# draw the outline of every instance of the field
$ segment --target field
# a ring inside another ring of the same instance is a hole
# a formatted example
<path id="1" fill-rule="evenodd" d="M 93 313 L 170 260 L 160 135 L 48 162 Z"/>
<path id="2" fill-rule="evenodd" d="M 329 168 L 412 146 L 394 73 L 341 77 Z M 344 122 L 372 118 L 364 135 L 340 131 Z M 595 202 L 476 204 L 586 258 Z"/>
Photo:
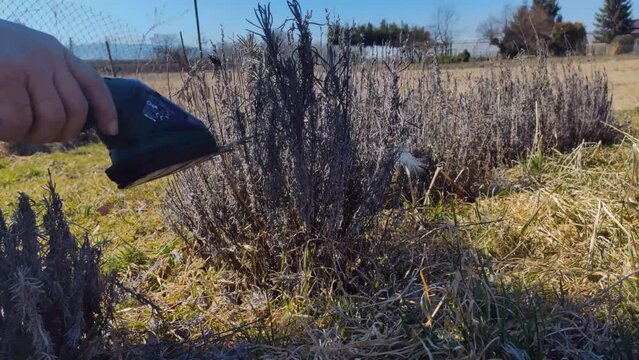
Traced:
<path id="1" fill-rule="evenodd" d="M 199 173 L 172 180 L 165 179 L 124 191 L 117 190 L 102 172 L 109 164 L 107 151 L 99 144 L 91 144 L 66 152 L 0 158 L 0 206 L 6 214 L 17 204 L 17 193 L 25 192 L 35 199 L 42 197 L 50 173 L 74 234 L 88 233 L 94 243 L 106 240 L 102 267 L 140 295 L 126 297 L 117 304 L 111 338 L 114 343 L 119 339 L 156 346 L 167 359 L 198 351 L 238 358 L 261 355 L 267 358 L 486 358 L 500 356 L 515 359 L 538 358 L 592 358 L 608 350 L 620 358 L 633 358 L 637 353 L 639 290 L 637 263 L 639 208 L 639 126 L 639 57 L 594 59 L 575 59 L 585 74 L 597 70 L 607 73 L 616 117 L 623 123 L 611 145 L 601 141 L 580 142 L 561 153 L 553 149 L 514 159 L 497 169 L 490 193 L 480 192 L 462 197 L 461 176 L 431 193 L 435 181 L 422 188 L 405 187 L 397 208 L 385 203 L 380 215 L 398 223 L 390 246 L 376 240 L 378 229 L 363 233 L 363 244 L 376 244 L 384 254 L 369 263 L 363 252 L 342 262 L 320 255 L 324 248 L 307 245 L 319 239 L 300 236 L 307 243 L 299 248 L 273 248 L 293 254 L 276 264 L 251 258 L 265 256 L 252 248 L 250 236 L 268 238 L 269 234 L 234 227 L 236 219 L 227 219 L 243 249 L 232 250 L 251 266 L 236 268 L 215 258 L 215 245 L 203 250 L 179 236 L 179 228 L 170 222 L 181 210 L 170 207 L 170 180 L 186 198 L 202 190 L 195 187 Z M 174 96 L 183 83 L 183 74 L 142 74 L 140 78 L 166 95 Z M 467 75 L 476 76 L 497 67 L 490 62 L 461 67 L 444 67 L 464 88 Z M 297 218 L 281 225 L 285 231 L 313 232 L 293 228 L 290 223 L 303 222 Z M 230 176 L 224 186 L 230 187 L 243 178 Z M 211 214 L 228 209 L 211 202 Z M 336 275 L 327 263 L 345 266 Z M 202 238 L 215 237 L 214 231 L 197 233 Z M 210 171 L 231 166 L 221 161 Z M 395 175 L 393 186 L 401 186 L 400 175 Z M 131 351 L 138 355 L 149 349 L 141 347 Z M 190 99 L 177 99 L 193 107 Z M 235 99 L 232 92 L 223 99 Z"/>
<path id="2" fill-rule="evenodd" d="M 639 90 L 637 86 L 639 82 L 639 59 L 635 56 L 620 56 L 616 57 L 580 57 L 573 60 L 577 64 L 581 65 L 584 71 L 599 70 L 605 71 L 608 76 L 610 87 L 613 94 L 613 105 L 616 110 L 631 110 L 639 106 Z M 477 74 L 491 65 L 488 63 L 472 64 L 468 67 L 463 67 L 452 65 L 450 70 L 460 79 L 469 74 Z"/>
<path id="3" fill-rule="evenodd" d="M 582 57 L 574 59 L 575 62 L 581 65 L 584 71 L 597 70 L 604 70 L 608 76 L 610 88 L 614 96 L 613 101 L 613 105 L 616 110 L 631 110 L 639 106 L 639 57 L 633 56 L 619 56 L 615 57 Z M 174 93 L 179 89 L 182 83 L 181 76 L 175 72 L 168 75 L 165 73 L 142 73 L 139 78 L 150 84 L 156 89 L 164 94 Z M 468 75 L 476 75 L 481 73 L 492 66 L 492 62 L 486 62 L 472 63 L 468 64 L 456 64 L 444 66 L 444 70 L 450 71 L 453 76 L 461 80 Z M 132 74 L 122 76 L 134 76 Z"/>

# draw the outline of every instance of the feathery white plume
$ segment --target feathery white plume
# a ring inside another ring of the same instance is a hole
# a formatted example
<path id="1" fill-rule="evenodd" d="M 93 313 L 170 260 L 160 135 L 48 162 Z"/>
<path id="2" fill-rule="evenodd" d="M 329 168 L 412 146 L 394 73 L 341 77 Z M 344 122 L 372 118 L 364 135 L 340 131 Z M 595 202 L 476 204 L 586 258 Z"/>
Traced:
<path id="1" fill-rule="evenodd" d="M 407 150 L 405 149 L 401 149 L 400 154 L 397 161 L 397 165 L 404 167 L 405 170 L 408 176 L 414 175 L 416 176 L 421 175 L 424 171 L 424 164 Z"/>

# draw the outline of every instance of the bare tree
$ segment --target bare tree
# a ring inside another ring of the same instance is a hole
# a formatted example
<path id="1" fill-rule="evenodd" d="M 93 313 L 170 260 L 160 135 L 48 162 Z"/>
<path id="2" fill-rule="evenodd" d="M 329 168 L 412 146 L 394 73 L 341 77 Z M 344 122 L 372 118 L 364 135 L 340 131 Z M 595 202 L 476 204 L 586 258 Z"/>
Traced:
<path id="1" fill-rule="evenodd" d="M 437 56 L 438 52 L 441 48 L 441 53 L 449 55 L 452 51 L 452 47 L 454 36 L 454 28 L 458 18 L 454 8 L 450 6 L 444 6 L 438 8 L 433 20 L 432 31 L 433 38 L 436 44 L 435 49 Z"/>
<path id="2" fill-rule="evenodd" d="M 511 6 L 506 5 L 500 15 L 491 15 L 478 26 L 477 32 L 480 37 L 488 41 L 493 45 L 498 46 L 503 38 L 505 30 L 514 17 L 515 11 Z"/>
<path id="3" fill-rule="evenodd" d="M 152 45 L 154 54 L 157 57 L 162 59 L 168 55 L 179 50 L 180 46 L 179 37 L 174 34 L 159 34 L 155 33 L 149 40 Z"/>
<path id="4" fill-rule="evenodd" d="M 491 15 L 479 25 L 477 29 L 477 32 L 481 38 L 487 40 L 493 45 L 498 45 L 499 42 L 503 35 L 504 24 L 502 20 L 493 15 Z"/>

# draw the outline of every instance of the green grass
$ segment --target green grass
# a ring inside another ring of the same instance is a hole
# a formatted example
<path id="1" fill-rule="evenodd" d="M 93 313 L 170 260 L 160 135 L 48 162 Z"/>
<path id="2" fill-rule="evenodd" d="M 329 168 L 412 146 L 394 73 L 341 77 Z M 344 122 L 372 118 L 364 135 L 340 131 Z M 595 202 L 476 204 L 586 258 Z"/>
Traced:
<path id="1" fill-rule="evenodd" d="M 167 246 L 175 246 L 175 236 L 170 233 L 160 212 L 165 180 L 156 181 L 127 190 L 120 190 L 109 180 L 104 171 L 111 163 L 106 148 L 100 144 L 91 144 L 66 152 L 42 153 L 27 157 L 8 156 L 0 158 L 0 208 L 6 212 L 15 205 L 18 193 L 23 192 L 35 199 L 44 196 L 49 171 L 64 204 L 65 212 L 72 226 L 72 231 L 78 235 L 89 233 L 95 241 L 106 240 L 110 243 L 106 249 L 105 268 L 126 271 L 137 267 L 146 263 Z"/>

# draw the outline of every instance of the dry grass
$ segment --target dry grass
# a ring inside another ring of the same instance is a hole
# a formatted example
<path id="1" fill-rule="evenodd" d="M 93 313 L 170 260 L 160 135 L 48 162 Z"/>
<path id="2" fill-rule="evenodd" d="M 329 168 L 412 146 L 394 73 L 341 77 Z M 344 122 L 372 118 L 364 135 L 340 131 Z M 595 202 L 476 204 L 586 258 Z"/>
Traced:
<path id="1" fill-rule="evenodd" d="M 496 270 L 510 278 L 518 277 L 528 284 L 539 282 L 552 288 L 561 289 L 566 295 L 583 300 L 593 297 L 614 282 L 628 276 L 614 291 L 614 296 L 635 295 L 634 282 L 637 266 L 635 254 L 637 250 L 637 185 L 637 140 L 629 136 L 621 144 L 607 147 L 596 144 L 584 144 L 568 154 L 547 158 L 539 170 L 531 170 L 524 166 L 519 166 L 505 172 L 511 180 L 511 189 L 505 195 L 483 199 L 475 204 L 474 211 L 501 221 L 479 227 L 477 237 L 482 240 L 475 245 L 481 248 L 489 249 L 496 259 Z M 637 306 L 634 299 L 628 306 Z"/>
<path id="2" fill-rule="evenodd" d="M 395 245 L 414 249 L 412 253 L 402 252 L 402 267 L 413 263 L 413 270 L 388 278 L 381 272 L 354 268 L 351 279 L 359 285 L 357 291 L 299 288 L 276 295 L 270 291 L 249 286 L 233 272 L 211 268 L 199 259 L 177 254 L 157 261 L 136 284 L 156 301 L 173 324 L 176 338 L 203 329 L 219 331 L 244 327 L 229 339 L 257 345 L 256 352 L 267 358 L 300 358 L 317 357 L 325 359 L 360 358 L 524 358 L 523 353 L 532 358 L 593 358 L 601 354 L 614 358 L 635 358 L 639 334 L 634 316 L 639 305 L 636 265 L 633 254 L 637 251 L 636 230 L 639 223 L 635 208 L 637 160 L 632 141 L 627 139 L 618 145 L 607 147 L 588 143 L 570 153 L 547 156 L 540 167 L 532 168 L 523 164 L 503 172 L 510 189 L 495 197 L 482 198 L 473 203 L 451 202 L 433 206 L 414 205 L 405 215 L 402 240 Z M 128 320 L 146 318 L 144 307 L 135 307 L 122 314 Z M 181 328 L 187 318 L 191 327 Z M 389 262 L 395 255 L 389 250 Z"/>
<path id="3" fill-rule="evenodd" d="M 629 55 L 612 57 L 577 57 L 572 60 L 581 65 L 584 72 L 589 73 L 594 70 L 603 71 L 607 74 L 611 91 L 614 95 L 613 100 L 613 106 L 616 111 L 631 110 L 639 106 L 639 57 Z M 160 73 L 140 73 L 140 79 L 146 82 L 163 94 L 168 95 L 175 95 L 182 85 L 182 75 L 178 73 L 170 73 L 167 80 L 167 75 Z M 487 73 L 496 63 L 486 61 L 484 62 L 474 62 L 463 64 L 443 65 L 442 69 L 445 73 L 449 73 L 456 79 L 463 82 L 469 75 L 475 76 Z"/>
<path id="4" fill-rule="evenodd" d="M 422 190 L 410 186 L 391 202 L 375 208 L 375 226 L 364 226 L 348 233 L 370 248 L 341 259 L 335 248 L 304 246 L 307 242 L 340 245 L 329 222 L 332 203 L 320 198 L 321 210 L 299 205 L 301 176 L 284 173 L 280 179 L 289 195 L 270 197 L 285 204 L 273 207 L 264 205 L 270 169 L 247 163 L 259 158 L 258 148 L 244 147 L 243 158 L 228 158 L 181 177 L 181 195 L 190 201 L 181 210 L 196 208 L 189 219 L 198 224 L 197 241 L 210 241 L 209 254 L 235 255 L 244 266 L 203 258 L 189 245 L 182 244 L 166 229 L 160 210 L 162 182 L 121 193 L 108 184 L 100 169 L 106 166 L 104 150 L 93 144 L 67 153 L 39 154 L 30 159 L 0 159 L 0 200 L 7 202 L 17 190 L 29 190 L 46 181 L 46 169 L 51 167 L 67 205 L 70 221 L 114 240 L 107 249 L 105 268 L 117 270 L 123 282 L 152 301 L 130 295 L 118 304 L 110 342 L 115 358 L 180 359 L 199 353 L 202 358 L 219 358 L 223 355 L 210 347 L 229 348 L 229 358 L 253 357 L 306 359 L 393 358 L 527 359 L 532 358 L 637 358 L 639 351 L 637 264 L 639 217 L 639 142 L 633 137 L 636 128 L 628 127 L 619 144 L 581 143 L 570 138 L 564 143 L 565 155 L 551 150 L 518 156 L 512 168 L 498 168 L 493 197 L 480 196 L 472 202 L 450 193 L 435 194 L 442 187 Z M 354 123 L 373 118 L 384 124 L 397 112 L 398 101 L 410 98 L 393 82 L 396 71 L 368 75 L 386 84 L 358 94 L 371 103 L 360 108 Z M 240 87 L 248 83 L 230 71 L 226 80 L 206 75 L 217 104 L 208 111 L 236 126 L 250 98 Z M 633 106 L 631 87 L 621 83 L 635 80 L 625 69 L 639 66 L 637 58 L 581 62 L 581 72 L 606 69 L 618 109 Z M 269 107 L 282 103 L 287 91 L 273 88 L 272 78 L 282 75 L 290 86 L 305 86 L 291 74 L 285 57 L 273 61 L 277 71 L 259 78 Z M 167 74 L 143 74 L 143 80 L 176 99 L 183 75 Z M 343 168 L 333 165 L 340 153 L 312 146 L 307 153 L 322 158 L 307 171 L 317 174 L 329 169 L 344 174 Z M 329 117 L 338 101 L 329 87 L 312 93 L 328 103 L 306 107 L 307 113 Z M 477 76 L 500 70 L 492 65 L 481 68 L 444 68 L 463 90 L 469 73 Z M 295 141 L 281 135 L 273 135 L 286 150 L 275 154 L 287 170 L 295 167 Z M 294 117 L 287 102 L 283 110 L 248 114 L 267 118 L 280 125 Z M 207 91 L 200 76 L 191 89 L 190 105 L 202 115 L 207 113 L 197 98 Z M 364 149 L 353 151 L 361 170 L 373 162 Z M 427 110 L 453 118 L 462 112 L 445 107 L 433 110 L 429 102 Z M 524 114 L 521 104 L 535 104 L 514 97 L 510 113 Z M 323 197 L 335 187 L 301 189 Z M 450 150 L 471 153 L 484 142 L 467 142 L 475 145 Z M 619 119 L 638 120 L 638 112 L 616 113 Z M 425 109 L 415 106 L 398 112 L 406 117 Z M 580 122 L 564 114 L 565 128 Z M 393 173 L 396 187 L 403 187 L 400 171 Z M 330 67 L 316 75 L 331 81 Z M 408 85 L 423 75 L 406 73 Z M 534 117 L 521 116 L 522 124 L 534 125 Z M 223 128 L 220 133 L 233 136 L 237 128 Z M 334 124 L 321 123 L 322 129 L 335 130 Z M 133 339 L 141 345 L 133 346 L 119 339 Z M 268 239 L 266 252 L 255 250 Z M 520 138 L 530 142 L 534 137 L 526 132 Z M 576 76 L 575 87 L 588 83 Z M 363 176 L 354 170 L 343 178 Z M 226 232 L 214 241 L 217 230 Z M 251 204 L 242 203 L 250 195 Z"/>
<path id="5" fill-rule="evenodd" d="M 616 307 L 612 301 L 581 303 L 574 293 L 526 278 L 520 268 L 509 277 L 502 272 L 500 248 L 518 249 L 518 238 L 510 243 L 491 233 L 505 222 L 479 200 L 474 205 L 463 202 L 469 193 L 476 195 L 496 166 L 520 159 L 527 178 L 501 179 L 513 192 L 519 184 L 555 171 L 549 164 L 565 160 L 547 156 L 554 149 L 568 150 L 584 141 L 611 142 L 621 136 L 605 124 L 616 124 L 611 114 L 605 75 L 578 71 L 572 64 L 508 63 L 491 69 L 486 75 L 466 78 L 466 84 L 430 68 L 404 71 L 402 61 L 354 66 L 345 47 L 311 51 L 304 21 L 293 7 L 296 36 L 275 40 L 265 8 L 259 12 L 265 46 L 239 46 L 233 62 L 243 66 L 242 70 L 223 68 L 209 88 L 199 73 L 185 79 L 184 101 L 205 115 L 221 139 L 237 139 L 252 134 L 252 141 L 223 159 L 179 175 L 169 194 L 169 209 L 178 233 L 216 267 L 228 269 L 224 276 L 233 279 L 230 289 L 201 288 L 204 293 L 219 291 L 237 301 L 237 306 L 215 310 L 224 317 L 257 320 L 238 337 L 255 344 L 262 355 L 277 357 L 364 358 L 406 357 L 465 358 L 587 357 L 604 353 L 621 355 L 638 340 L 635 329 L 609 310 Z M 426 176 L 430 181 L 440 163 L 452 186 L 434 187 L 443 195 L 422 197 L 411 180 L 401 192 L 401 172 L 386 164 L 386 154 L 405 146 L 418 151 L 426 163 Z M 531 223 L 514 225 L 523 234 Z M 396 188 L 385 181 L 384 172 L 395 181 Z M 449 197 L 451 188 L 462 197 Z M 379 199 L 382 193 L 386 202 L 366 201 Z M 408 195 L 398 202 L 397 194 Z"/>
<path id="6" fill-rule="evenodd" d="M 143 342 L 160 343 L 155 346 L 129 350 L 129 354 L 161 359 L 185 355 L 185 348 L 171 343 L 200 337 L 202 341 L 185 343 L 202 351 L 213 345 L 236 347 L 230 354 L 240 355 L 252 352 L 265 358 L 306 358 L 314 356 L 326 359 L 411 357 L 456 358 L 521 357 L 524 349 L 529 356 L 583 358 L 597 353 L 619 358 L 635 358 L 637 296 L 634 256 L 638 222 L 633 197 L 637 190 L 636 155 L 628 138 L 622 144 L 609 147 L 589 143 L 568 154 L 545 156 L 538 167 L 525 162 L 503 173 L 505 192 L 494 198 L 480 198 L 475 203 L 447 202 L 425 207 L 419 201 L 407 210 L 401 245 L 414 249 L 413 255 L 399 259 L 415 267 L 410 271 L 389 279 L 376 272 L 353 269 L 358 278 L 358 292 L 328 289 L 309 295 L 310 289 L 299 288 L 278 294 L 251 287 L 233 272 L 213 267 L 172 241 L 162 226 L 157 204 L 160 186 L 149 186 L 118 195 L 99 170 L 105 166 L 105 152 L 92 145 L 68 153 L 42 154 L 32 158 L 6 159 L 1 168 L 3 200 L 11 199 L 17 190 L 31 190 L 46 182 L 46 169 L 51 167 L 67 202 L 70 220 L 116 240 L 105 254 L 129 285 L 151 298 L 162 312 L 155 312 L 147 305 L 132 298 L 120 304 L 117 314 L 118 330 Z M 110 213 L 100 217 L 96 209 L 107 201 Z M 294 279 L 283 275 L 282 285 Z M 127 219 L 119 232 L 122 217 Z"/>

